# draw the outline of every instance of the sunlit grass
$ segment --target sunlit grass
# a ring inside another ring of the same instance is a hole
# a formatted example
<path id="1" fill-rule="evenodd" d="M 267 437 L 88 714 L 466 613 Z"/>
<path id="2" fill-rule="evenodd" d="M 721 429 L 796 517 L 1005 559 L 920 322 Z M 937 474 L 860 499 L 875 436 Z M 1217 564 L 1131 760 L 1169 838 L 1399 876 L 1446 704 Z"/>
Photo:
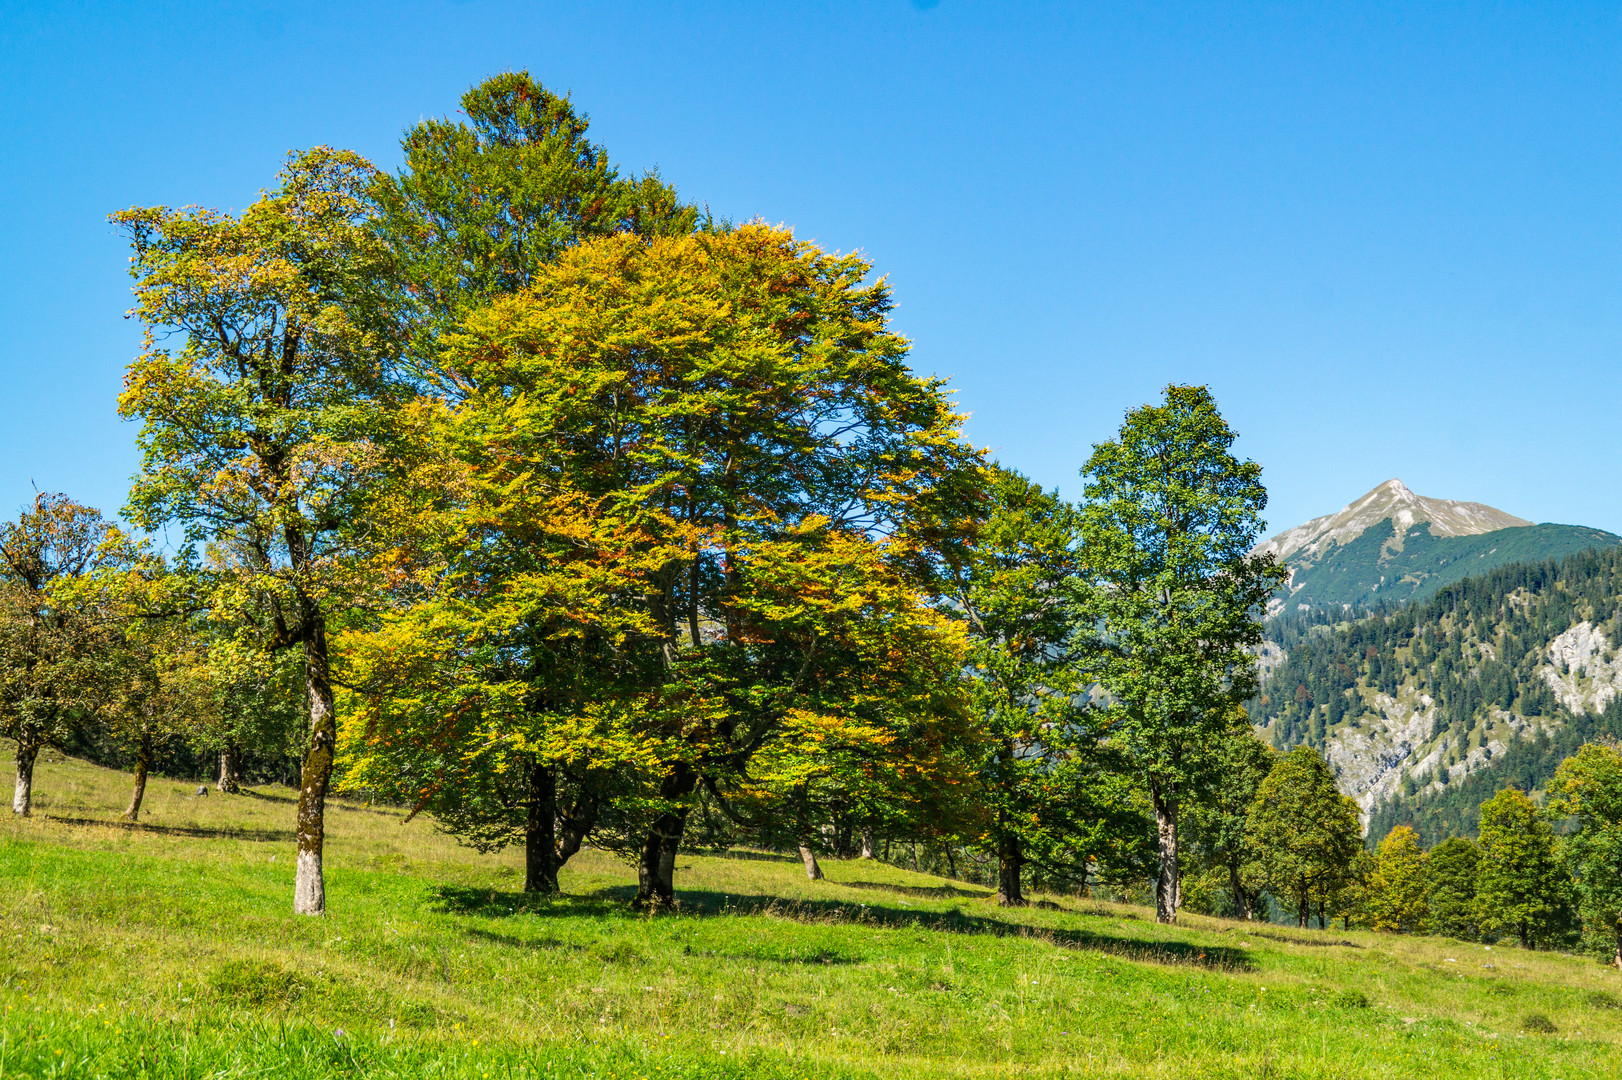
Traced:
<path id="1" fill-rule="evenodd" d="M 685 854 L 677 878 L 683 913 L 643 918 L 626 910 L 635 875 L 612 856 L 585 851 L 564 870 L 564 898 L 538 902 L 522 895 L 519 853 L 483 857 L 394 810 L 335 803 L 328 818 L 329 916 L 315 920 L 291 915 L 293 803 L 287 790 L 195 798 L 195 785 L 154 780 L 141 828 L 116 823 L 127 794 L 123 776 L 68 760 L 39 767 L 39 817 L 0 825 L 0 1076 L 747 1076 L 995 1076 L 1611 1077 L 1622 1071 L 1622 978 L 1590 960 L 1432 939 L 1261 926 L 1190 916 L 1176 929 L 1157 927 L 1146 909 L 1059 897 L 1018 913 L 995 908 L 988 890 L 869 862 L 828 862 L 826 882 L 806 882 L 797 859 L 744 851 L 728 857 Z M 1556 1030 L 1530 1034 L 1524 1025 L 1539 1015 Z"/>

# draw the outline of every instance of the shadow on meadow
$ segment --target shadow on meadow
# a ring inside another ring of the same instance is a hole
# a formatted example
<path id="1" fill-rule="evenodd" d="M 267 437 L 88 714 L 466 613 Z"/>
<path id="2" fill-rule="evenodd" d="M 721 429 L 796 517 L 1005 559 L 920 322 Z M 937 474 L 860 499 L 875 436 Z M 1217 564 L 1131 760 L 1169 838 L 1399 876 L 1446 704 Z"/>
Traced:
<path id="1" fill-rule="evenodd" d="M 925 899 L 936 899 L 940 900 L 959 899 L 986 900 L 996 895 L 993 891 L 981 888 L 965 888 L 947 885 L 937 886 L 917 886 L 897 885 L 880 882 L 856 881 L 841 881 L 836 883 L 841 887 L 888 892 Z"/>
<path id="2" fill-rule="evenodd" d="M 1029 925 L 960 911 L 920 911 L 877 904 L 853 904 L 845 901 L 767 897 L 746 897 L 709 890 L 680 890 L 678 900 L 680 916 L 706 918 L 726 914 L 776 917 L 803 923 L 828 925 L 847 924 L 889 929 L 915 928 L 944 933 L 1036 939 L 1066 949 L 1094 952 L 1129 960 L 1237 972 L 1255 970 L 1251 957 L 1241 948 L 1095 932 L 1083 929 Z M 442 886 L 435 891 L 435 908 L 446 913 L 498 919 L 524 914 L 546 917 L 592 916 L 630 920 L 650 917 L 629 909 L 635 886 L 607 886 L 587 895 L 546 898 L 485 888 Z M 864 958 L 826 951 L 803 955 L 769 948 L 739 958 L 788 963 L 858 963 Z M 552 947 L 484 930 L 470 929 L 472 935 L 525 948 Z"/>
<path id="3" fill-rule="evenodd" d="M 293 829 L 260 829 L 241 827 L 166 826 L 147 823 L 72 817 L 42 814 L 41 819 L 57 824 L 84 827 L 97 827 L 158 835 L 203 839 L 232 839 L 263 842 L 292 842 L 295 837 Z"/>

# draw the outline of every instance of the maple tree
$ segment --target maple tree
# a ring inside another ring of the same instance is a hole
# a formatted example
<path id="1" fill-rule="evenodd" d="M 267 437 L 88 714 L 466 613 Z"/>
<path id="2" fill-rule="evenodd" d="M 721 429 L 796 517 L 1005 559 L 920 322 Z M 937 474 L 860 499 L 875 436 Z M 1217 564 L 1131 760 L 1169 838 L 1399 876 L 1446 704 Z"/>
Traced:
<path id="1" fill-rule="evenodd" d="M 122 416 L 139 420 L 142 463 L 126 510 L 139 525 L 154 529 L 180 522 L 191 542 L 228 546 L 237 556 L 217 579 L 210 607 L 232 611 L 255 601 L 270 609 L 274 648 L 298 646 L 303 654 L 309 733 L 300 779 L 294 907 L 299 913 L 320 914 L 326 903 L 322 863 L 325 801 L 331 777 L 336 729 L 328 639 L 330 622 L 374 589 L 376 548 L 365 511 L 386 462 L 376 438 L 386 423 L 386 360 L 395 346 L 390 322 L 369 318 L 381 309 L 370 298 L 384 258 L 367 227 L 374 170 L 354 154 L 320 148 L 292 156 L 277 185 L 238 216 L 197 208 L 138 208 L 112 215 L 132 239 L 136 302 L 133 312 L 147 327 L 142 352 L 130 366 L 119 405 Z"/>
<path id="2" fill-rule="evenodd" d="M 0 734 L 13 740 L 15 752 L 14 814 L 28 816 L 32 809 L 34 767 L 41 749 L 60 745 L 76 724 L 85 720 L 97 704 L 94 662 L 110 643 L 114 623 L 108 613 L 97 610 L 96 598 L 66 596 L 68 587 L 92 575 L 120 567 L 130 554 L 119 532 L 96 511 L 62 495 L 41 492 L 16 520 L 0 526 Z"/>
<path id="3" fill-rule="evenodd" d="M 1232 456 L 1235 437 L 1206 387 L 1172 385 L 1165 389 L 1164 402 L 1129 411 L 1117 438 L 1097 444 L 1083 471 L 1086 482 L 1081 510 L 1082 556 L 1095 583 L 1087 618 L 1099 628 L 1091 667 L 1111 697 L 1112 736 L 1147 788 L 1156 817 L 1159 858 L 1156 892 L 1157 920 L 1174 923 L 1180 901 L 1179 824 L 1184 800 L 1193 797 L 1234 714 L 1258 689 L 1253 649 L 1261 640 L 1261 613 L 1285 574 L 1270 555 L 1252 555 L 1266 501 L 1259 465 Z"/>
<path id="4" fill-rule="evenodd" d="M 539 671 L 522 692 L 554 717 L 578 716 L 582 700 L 632 700 L 639 748 L 659 747 L 651 792 L 619 801 L 626 844 L 636 844 L 643 905 L 669 903 L 674 856 L 699 786 L 719 800 L 759 803 L 763 789 L 746 772 L 761 749 L 794 740 L 796 718 L 827 714 L 807 704 L 815 678 L 832 678 L 829 657 L 862 655 L 855 638 L 821 652 L 845 604 L 885 610 L 875 625 L 933 642 L 946 631 L 924 602 L 939 560 L 933 556 L 973 498 L 979 461 L 958 439 L 958 422 L 936 381 L 916 378 L 904 367 L 905 343 L 883 326 L 890 299 L 883 283 L 866 283 L 867 265 L 855 257 L 828 255 L 780 230 L 752 224 L 729 230 L 651 239 L 623 233 L 581 241 L 535 269 L 531 287 L 468 314 L 437 362 L 453 393 L 433 407 L 459 470 L 444 483 L 447 535 L 476 528 L 480 544 L 450 543 L 440 583 L 515 581 L 532 572 L 552 583 L 582 573 L 572 597 L 591 611 L 570 630 L 572 647 L 623 639 L 623 694 L 558 694 L 564 675 Z M 774 583 L 792 566 L 823 566 L 829 607 L 780 605 Z M 538 534 L 569 519 L 582 534 L 620 536 L 618 544 L 570 543 L 568 555 Z M 452 566 L 473 549 L 501 563 L 498 572 L 462 577 Z M 778 757 L 773 775 L 809 799 L 816 783 L 790 784 L 787 756 Z M 831 544 L 868 571 L 812 557 Z M 467 760 L 461 736 L 447 740 L 440 760 Z M 873 597 L 847 587 L 841 573 L 875 583 Z M 535 500 L 573 506 L 574 515 L 538 511 Z"/>

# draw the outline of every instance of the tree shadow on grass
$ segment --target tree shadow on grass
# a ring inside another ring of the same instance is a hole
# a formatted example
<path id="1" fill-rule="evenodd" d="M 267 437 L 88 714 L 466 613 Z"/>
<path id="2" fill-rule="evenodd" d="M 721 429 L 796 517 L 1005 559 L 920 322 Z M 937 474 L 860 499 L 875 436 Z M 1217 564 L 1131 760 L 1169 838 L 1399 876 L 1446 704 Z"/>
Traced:
<path id="1" fill-rule="evenodd" d="M 698 855 L 714 858 L 747 861 L 774 862 L 797 865 L 801 865 L 801 859 L 796 855 L 792 856 L 784 854 L 760 851 L 734 849 L 713 852 L 694 850 L 685 854 Z"/>
<path id="2" fill-rule="evenodd" d="M 1348 940 L 1339 940 L 1326 937 L 1321 938 L 1301 937 L 1285 933 L 1276 933 L 1253 929 L 1245 929 L 1240 932 L 1256 937 L 1293 944 L 1315 947 L 1327 947 L 1334 946 L 1356 948 L 1364 947 Z M 1323 930 L 1317 932 L 1326 934 L 1334 931 Z"/>
<path id="3" fill-rule="evenodd" d="M 894 885 L 880 882 L 858 881 L 833 881 L 832 884 L 850 888 L 883 891 L 922 898 L 942 900 L 958 898 L 963 899 L 984 900 L 995 896 L 994 892 L 986 889 L 964 888 L 948 885 L 929 887 L 922 886 Z"/>
<path id="4" fill-rule="evenodd" d="M 218 827 L 169 826 L 135 822 L 115 821 L 47 815 L 44 819 L 56 823 L 78 826 L 90 826 L 161 835 L 205 839 L 237 839 L 258 842 L 291 842 L 296 838 L 292 829 L 261 829 Z"/>
<path id="5" fill-rule="evenodd" d="M 1130 960 L 1231 972 L 1254 971 L 1255 964 L 1244 949 L 1171 940 L 1159 941 L 1074 928 L 1028 925 L 959 911 L 924 911 L 840 901 L 738 895 L 706 890 L 680 890 L 677 915 L 704 918 L 725 914 L 761 915 L 812 924 L 848 924 L 890 929 L 915 928 L 945 933 L 1029 938 L 1070 950 L 1095 952 Z M 629 920 L 649 917 L 629 909 L 635 886 L 607 886 L 588 894 L 544 897 L 518 892 L 448 886 L 437 889 L 435 908 L 450 913 L 503 919 L 517 915 L 619 917 Z M 785 963 L 860 963 L 862 958 L 824 950 L 802 955 L 790 949 L 765 946 L 744 956 L 717 952 L 704 955 Z"/>

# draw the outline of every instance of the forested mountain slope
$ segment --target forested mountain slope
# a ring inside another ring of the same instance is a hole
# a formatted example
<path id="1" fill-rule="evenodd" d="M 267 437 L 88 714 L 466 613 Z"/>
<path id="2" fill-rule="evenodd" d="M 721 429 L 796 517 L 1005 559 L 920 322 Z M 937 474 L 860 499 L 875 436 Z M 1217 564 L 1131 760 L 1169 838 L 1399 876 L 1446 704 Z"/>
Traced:
<path id="1" fill-rule="evenodd" d="M 1411 822 L 1429 842 L 1451 833 L 1470 834 L 1479 803 L 1510 781 L 1529 789 L 1541 786 L 1564 758 L 1586 739 L 1622 733 L 1622 549 L 1611 547 L 1544 562 L 1516 564 L 1446 586 L 1429 599 L 1347 622 L 1319 612 L 1276 618 L 1270 628 L 1270 674 L 1251 712 L 1261 734 L 1281 748 L 1307 743 L 1321 750 L 1338 771 L 1341 786 L 1370 815 L 1370 835 L 1381 836 L 1392 824 Z"/>
<path id="2" fill-rule="evenodd" d="M 1257 547 L 1275 554 L 1291 568 L 1285 594 L 1273 607 L 1273 614 L 1322 607 L 1363 607 L 1428 598 L 1447 585 L 1510 564 L 1555 560 L 1580 551 L 1622 544 L 1622 537 L 1595 528 L 1553 524 L 1535 524 L 1484 504 L 1430 498 L 1414 494 L 1399 480 L 1389 480 L 1335 513 L 1282 532 Z"/>

